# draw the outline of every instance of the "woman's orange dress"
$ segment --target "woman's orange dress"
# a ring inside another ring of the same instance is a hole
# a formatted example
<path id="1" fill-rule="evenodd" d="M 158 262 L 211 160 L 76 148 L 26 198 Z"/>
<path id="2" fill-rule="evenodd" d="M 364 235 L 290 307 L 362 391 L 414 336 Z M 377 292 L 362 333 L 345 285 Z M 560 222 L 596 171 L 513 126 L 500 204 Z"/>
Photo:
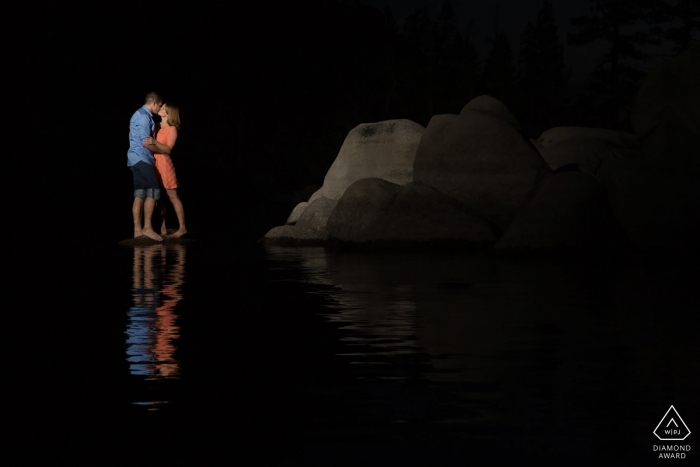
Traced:
<path id="1" fill-rule="evenodd" d="M 154 154 L 156 172 L 162 187 L 166 189 L 174 189 L 178 188 L 178 184 L 174 166 L 171 157 L 165 154 Z M 167 145 L 173 148 L 177 139 L 177 128 L 171 125 L 170 127 L 162 128 L 157 132 L 156 139 L 159 143 Z"/>

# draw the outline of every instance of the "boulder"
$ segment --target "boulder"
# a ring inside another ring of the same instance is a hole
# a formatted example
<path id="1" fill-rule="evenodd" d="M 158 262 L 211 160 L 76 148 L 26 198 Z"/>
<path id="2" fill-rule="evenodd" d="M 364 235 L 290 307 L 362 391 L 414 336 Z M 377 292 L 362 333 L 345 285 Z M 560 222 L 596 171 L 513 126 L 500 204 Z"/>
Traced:
<path id="1" fill-rule="evenodd" d="M 545 146 L 555 145 L 573 138 L 584 138 L 602 141 L 613 147 L 626 148 L 634 150 L 641 148 L 638 139 L 635 134 L 606 129 L 601 128 L 579 127 L 554 127 L 542 133 L 537 141 L 540 145 Z"/>
<path id="2" fill-rule="evenodd" d="M 494 243 L 497 239 L 497 228 L 478 216 L 471 212 L 463 205 L 454 199 L 435 189 L 419 182 L 412 182 L 402 188 L 393 201 L 382 222 L 383 237 L 389 240 L 403 241 L 456 240 L 480 243 Z"/>
<path id="3" fill-rule="evenodd" d="M 400 185 L 405 185 L 413 180 L 413 168 L 416 150 L 425 129 L 420 125 L 409 120 L 402 119 L 359 125 L 349 132 L 336 159 L 326 174 L 320 195 L 329 199 L 339 200 L 348 186 L 358 180 L 369 178 L 379 178 Z"/>
<path id="4" fill-rule="evenodd" d="M 321 185 L 306 185 L 303 189 L 299 191 L 294 193 L 297 198 L 304 201 L 308 201 L 310 197 L 321 189 Z"/>
<path id="5" fill-rule="evenodd" d="M 337 200 L 321 197 L 308 205 L 303 212 L 297 222 L 296 226 L 303 228 L 309 228 L 321 232 L 325 232 L 327 220 L 337 204 Z"/>
<path id="6" fill-rule="evenodd" d="M 602 140 L 589 138 L 582 135 L 578 135 L 552 144 L 544 145 L 535 140 L 531 141 L 542 157 L 553 171 L 568 165 L 574 164 L 578 166 L 581 171 L 591 175 L 595 175 L 603 160 L 623 157 L 622 152 L 617 152 L 608 144 Z"/>
<path id="7" fill-rule="evenodd" d="M 405 242 L 455 240 L 477 243 L 494 243 L 497 237 L 494 227 L 471 212 L 458 202 L 437 190 L 418 182 L 410 183 L 404 187 L 378 179 L 365 179 L 355 183 L 348 188 L 328 220 L 327 228 L 331 237 L 348 242 L 368 242 L 372 241 Z"/>
<path id="8" fill-rule="evenodd" d="M 602 212 L 607 202 L 602 183 L 590 175 L 579 171 L 572 171 L 555 174 L 544 181 L 536 195 L 515 217 L 504 234 L 494 246 L 499 250 L 511 249 L 522 250 L 546 250 L 593 247 L 599 244 L 604 229 Z"/>
<path id="9" fill-rule="evenodd" d="M 700 229 L 700 171 L 676 168 L 657 162 L 648 162 L 619 159 L 604 160 L 598 173 L 603 183 L 614 215 L 624 230 L 632 246 L 639 249 L 680 247 L 697 249 Z"/>
<path id="10" fill-rule="evenodd" d="M 327 229 L 331 237 L 344 241 L 363 242 L 376 240 L 376 233 L 381 227 L 381 222 L 386 211 L 390 208 L 394 199 L 401 189 L 400 185 L 379 178 L 371 178 L 357 181 L 348 188 L 337 203 L 336 208 L 329 218 L 327 224 Z"/>
<path id="11" fill-rule="evenodd" d="M 265 235 L 261 241 L 265 244 L 279 244 L 314 245 L 321 244 L 329 238 L 327 232 L 320 232 L 313 229 L 289 225 L 285 225 L 272 228 Z"/>
<path id="12" fill-rule="evenodd" d="M 435 188 L 460 202 L 478 216 L 496 224 L 503 231 L 514 215 L 534 193 L 541 178 L 552 173 L 547 164 L 532 145 L 514 125 L 514 118 L 502 103 L 489 96 L 481 96 L 465 106 L 460 115 L 437 115 L 432 118 L 419 144 L 414 165 L 414 180 Z"/>
<path id="13" fill-rule="evenodd" d="M 338 202 L 322 197 L 307 205 L 294 225 L 287 225 L 276 227 L 267 232 L 264 237 L 264 243 L 307 244 L 314 244 L 321 243 L 328 239 L 328 233 L 326 229 L 326 221 Z"/>
<path id="14" fill-rule="evenodd" d="M 297 204 L 290 214 L 286 222 L 287 225 L 294 225 L 299 219 L 306 208 L 310 204 L 307 202 L 302 202 Z"/>
<path id="15" fill-rule="evenodd" d="M 631 114 L 631 118 L 635 133 L 641 141 L 644 153 L 650 161 L 665 161 L 679 167 L 700 167 L 700 100 L 700 46 L 695 46 L 671 59 L 651 72 L 642 85 L 635 99 Z"/>
<path id="16" fill-rule="evenodd" d="M 320 188 L 316 191 L 309 197 L 308 201 L 309 205 L 311 203 L 322 196 L 322 188 Z"/>
<path id="17" fill-rule="evenodd" d="M 487 95 L 482 95 L 473 99 L 464 106 L 460 114 L 466 111 L 470 111 L 497 118 L 503 119 L 519 130 L 521 129 L 518 121 L 509 109 L 499 100 Z"/>

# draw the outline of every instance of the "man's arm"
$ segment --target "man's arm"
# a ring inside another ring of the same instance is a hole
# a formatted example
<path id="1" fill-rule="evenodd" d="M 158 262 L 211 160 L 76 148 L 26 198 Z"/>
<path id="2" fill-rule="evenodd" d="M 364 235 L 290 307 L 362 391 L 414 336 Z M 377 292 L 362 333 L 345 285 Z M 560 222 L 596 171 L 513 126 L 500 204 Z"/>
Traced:
<path id="1" fill-rule="evenodd" d="M 130 131 L 132 140 L 132 144 L 139 140 L 142 141 L 142 146 L 147 147 L 144 143 L 147 139 L 151 138 L 150 133 L 151 133 L 150 122 L 147 116 L 139 112 L 132 119 L 130 125 Z M 157 147 L 153 146 L 152 148 L 146 147 L 150 152 L 158 152 Z"/>

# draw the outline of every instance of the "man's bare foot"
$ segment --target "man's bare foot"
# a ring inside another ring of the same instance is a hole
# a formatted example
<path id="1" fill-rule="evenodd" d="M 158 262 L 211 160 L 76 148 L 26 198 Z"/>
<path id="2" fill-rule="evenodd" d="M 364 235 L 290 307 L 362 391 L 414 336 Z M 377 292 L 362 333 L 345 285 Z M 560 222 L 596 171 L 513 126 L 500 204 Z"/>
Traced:
<path id="1" fill-rule="evenodd" d="M 173 238 L 179 238 L 188 232 L 186 228 L 181 228 L 175 232 L 170 236 Z"/>
<path id="2" fill-rule="evenodd" d="M 143 235 L 143 233 L 142 229 L 135 229 L 134 232 L 134 238 L 137 238 Z"/>
<path id="3" fill-rule="evenodd" d="M 153 230 L 151 229 L 144 229 L 143 231 L 143 235 L 147 236 L 147 237 L 157 241 L 161 241 L 164 239 Z"/>

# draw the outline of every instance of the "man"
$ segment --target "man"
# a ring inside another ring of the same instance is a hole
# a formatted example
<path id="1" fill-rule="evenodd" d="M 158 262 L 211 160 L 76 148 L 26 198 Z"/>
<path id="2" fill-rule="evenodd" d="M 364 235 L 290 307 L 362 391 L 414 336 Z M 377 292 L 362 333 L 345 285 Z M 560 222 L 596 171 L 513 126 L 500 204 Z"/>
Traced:
<path id="1" fill-rule="evenodd" d="M 160 186 L 155 170 L 153 153 L 158 152 L 158 148 L 153 144 L 144 144 L 144 139 L 154 136 L 154 123 L 152 115 L 157 114 L 163 104 L 162 99 L 157 93 L 151 92 L 146 95 L 145 104 L 134 113 L 130 121 L 129 141 L 130 145 L 127 155 L 128 160 L 127 165 L 133 173 L 134 185 L 134 202 L 132 208 L 135 238 L 144 235 L 156 241 L 163 241 L 162 237 L 155 232 L 152 226 L 152 217 L 156 203 L 160 196 Z M 140 222 L 143 213 L 143 226 Z"/>

